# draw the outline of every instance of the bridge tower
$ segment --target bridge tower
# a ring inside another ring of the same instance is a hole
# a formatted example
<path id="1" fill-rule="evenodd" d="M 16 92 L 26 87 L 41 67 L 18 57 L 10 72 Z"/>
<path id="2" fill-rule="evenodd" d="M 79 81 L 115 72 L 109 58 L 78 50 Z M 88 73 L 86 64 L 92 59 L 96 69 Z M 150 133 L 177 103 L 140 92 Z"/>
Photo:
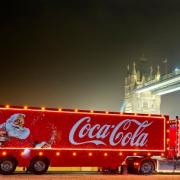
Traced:
<path id="1" fill-rule="evenodd" d="M 158 82 L 159 81 L 161 76 L 160 71 L 160 67 L 158 66 L 154 73 L 153 68 L 152 69 L 152 65 L 146 73 L 145 71 L 141 63 L 141 68 L 143 68 L 142 70 L 136 68 L 136 65 L 134 61 L 131 70 L 128 64 L 127 69 L 127 75 L 125 78 L 125 92 L 124 107 L 124 111 L 127 112 L 147 113 L 150 113 L 159 114 L 160 112 L 161 96 L 159 95 L 153 94 L 152 91 L 147 91 L 139 93 L 134 93 L 134 90 L 138 87 L 142 85 L 142 86 L 147 82 L 152 80 L 156 82 L 157 81 Z"/>

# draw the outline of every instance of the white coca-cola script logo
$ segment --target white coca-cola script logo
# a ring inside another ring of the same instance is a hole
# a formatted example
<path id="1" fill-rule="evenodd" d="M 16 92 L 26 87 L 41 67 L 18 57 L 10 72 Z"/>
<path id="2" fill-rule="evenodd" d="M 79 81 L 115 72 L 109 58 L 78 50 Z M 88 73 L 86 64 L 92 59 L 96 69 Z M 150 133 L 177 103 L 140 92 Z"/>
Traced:
<path id="1" fill-rule="evenodd" d="M 106 146 L 109 140 L 109 144 L 112 146 L 123 146 L 121 147 L 128 146 L 128 145 L 132 147 L 132 146 L 141 147 L 145 145 L 147 143 L 148 139 L 148 133 L 144 130 L 152 124 L 152 122 L 148 122 L 148 120 L 144 120 L 143 122 L 133 119 L 126 119 L 122 121 L 121 121 L 117 124 L 106 124 L 102 125 L 98 124 L 92 125 L 91 122 L 91 118 L 89 117 L 83 117 L 76 122 L 70 131 L 69 136 L 69 140 L 71 144 L 75 145 L 88 144 L 92 143 L 96 145 L 104 145 Z M 132 133 L 131 126 L 135 127 L 135 131 L 134 129 Z M 105 139 L 108 138 L 108 141 Z M 75 134 L 77 138 L 75 138 Z"/>

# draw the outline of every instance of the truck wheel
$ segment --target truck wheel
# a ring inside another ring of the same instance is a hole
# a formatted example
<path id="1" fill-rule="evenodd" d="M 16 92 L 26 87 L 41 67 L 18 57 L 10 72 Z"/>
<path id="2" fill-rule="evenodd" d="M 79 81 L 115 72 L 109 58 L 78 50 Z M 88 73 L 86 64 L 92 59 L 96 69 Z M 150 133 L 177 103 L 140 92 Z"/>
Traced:
<path id="1" fill-rule="evenodd" d="M 152 174 L 154 171 L 154 163 L 150 160 L 145 160 L 147 161 L 142 161 L 140 167 L 140 173 L 143 174 Z"/>
<path id="2" fill-rule="evenodd" d="M 17 164 L 17 163 L 16 159 L 15 159 L 11 157 L 8 157 L 0 159 L 0 173 L 5 175 L 9 175 L 13 173 L 15 171 Z"/>
<path id="3" fill-rule="evenodd" d="M 44 174 L 48 169 L 49 165 L 49 160 L 45 157 L 36 157 L 32 159 L 30 165 L 29 169 L 32 173 L 40 175 L 40 174 Z"/>

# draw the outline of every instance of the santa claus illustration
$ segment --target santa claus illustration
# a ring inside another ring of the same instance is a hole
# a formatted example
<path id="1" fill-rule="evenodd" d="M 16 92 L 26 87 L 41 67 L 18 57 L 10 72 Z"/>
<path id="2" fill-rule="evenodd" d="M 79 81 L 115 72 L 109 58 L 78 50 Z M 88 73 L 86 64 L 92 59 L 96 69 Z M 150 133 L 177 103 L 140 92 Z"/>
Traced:
<path id="1" fill-rule="evenodd" d="M 56 132 L 54 130 L 49 140 L 43 139 L 43 141 L 40 140 L 42 139 L 38 139 L 37 136 L 30 135 L 30 129 L 24 126 L 25 124 L 25 114 L 20 113 L 16 113 L 16 114 L 11 115 L 4 123 L 0 124 L 0 146 L 3 146 L 8 147 L 13 145 L 15 146 L 22 147 L 27 146 L 25 147 L 44 148 L 51 148 L 51 146 L 54 142 L 55 140 L 55 136 Z"/>
<path id="2" fill-rule="evenodd" d="M 25 115 L 20 113 L 15 114 L 11 115 L 9 119 L 7 119 L 4 123 L 0 125 L 0 145 L 4 143 L 6 141 L 12 137 L 18 138 L 18 139 L 22 140 L 26 139 L 29 135 L 30 134 L 30 130 L 28 128 L 24 127 L 24 121 Z"/>

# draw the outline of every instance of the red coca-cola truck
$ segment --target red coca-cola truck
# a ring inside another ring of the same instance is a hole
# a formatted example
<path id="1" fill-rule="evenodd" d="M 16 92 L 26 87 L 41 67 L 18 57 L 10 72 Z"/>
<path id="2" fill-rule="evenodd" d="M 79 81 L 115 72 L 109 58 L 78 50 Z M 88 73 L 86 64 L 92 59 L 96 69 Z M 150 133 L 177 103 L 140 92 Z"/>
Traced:
<path id="1" fill-rule="evenodd" d="M 0 174 L 10 174 L 14 172 L 17 166 L 24 167 L 30 172 L 37 174 L 42 174 L 46 172 L 49 167 L 98 167 L 100 171 L 107 170 L 114 171 L 119 170 L 124 171 L 126 166 L 129 172 L 134 172 L 146 174 L 153 173 L 161 165 L 157 163 L 158 159 L 177 160 L 179 153 L 177 138 L 177 121 L 172 126 L 168 116 L 160 115 L 112 112 L 64 109 L 48 108 L 21 107 L 7 106 L 0 106 Z"/>

